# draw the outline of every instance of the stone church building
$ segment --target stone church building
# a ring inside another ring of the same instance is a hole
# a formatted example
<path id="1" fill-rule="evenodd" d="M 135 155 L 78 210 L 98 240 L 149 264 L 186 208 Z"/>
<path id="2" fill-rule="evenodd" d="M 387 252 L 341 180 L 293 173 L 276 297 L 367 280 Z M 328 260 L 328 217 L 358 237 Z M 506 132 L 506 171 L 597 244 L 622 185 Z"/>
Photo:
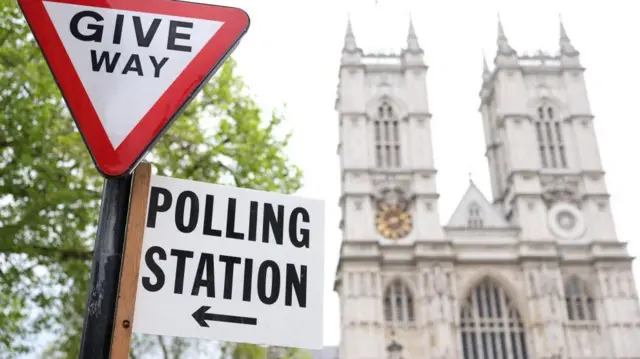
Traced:
<path id="1" fill-rule="evenodd" d="M 443 227 L 438 209 L 437 170 L 434 166 L 431 121 L 426 80 L 428 68 L 412 23 L 402 52 L 391 55 L 368 54 L 359 48 L 349 22 L 342 52 L 336 108 L 339 115 L 341 176 L 342 242 L 334 287 L 340 298 L 341 340 L 339 348 L 326 348 L 313 354 L 321 359 L 533 359 L 640 358 L 640 306 L 626 244 L 617 238 L 594 127 L 579 54 L 561 23 L 558 54 L 521 55 L 512 48 L 499 22 L 493 70 L 485 63 L 479 95 L 479 120 L 482 120 L 493 196 L 488 200 L 472 182 L 451 217 Z"/>

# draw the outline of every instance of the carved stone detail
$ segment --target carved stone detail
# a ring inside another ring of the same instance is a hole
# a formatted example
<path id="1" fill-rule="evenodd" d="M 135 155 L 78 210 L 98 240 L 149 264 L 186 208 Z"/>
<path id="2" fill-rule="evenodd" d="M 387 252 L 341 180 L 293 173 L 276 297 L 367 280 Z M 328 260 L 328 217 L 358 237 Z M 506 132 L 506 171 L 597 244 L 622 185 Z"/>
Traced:
<path id="1" fill-rule="evenodd" d="M 431 201 L 425 201 L 425 207 L 427 211 L 431 211 L 433 209 L 433 205 L 432 205 Z"/>
<path id="2" fill-rule="evenodd" d="M 542 264 L 539 269 L 540 273 L 540 292 L 542 296 L 548 296 L 555 297 L 559 298 L 561 294 L 560 285 L 558 281 L 558 274 L 556 269 L 546 264 Z"/>
<path id="3" fill-rule="evenodd" d="M 427 322 L 427 330 L 431 335 L 428 357 L 442 359 L 451 358 L 452 344 L 449 338 L 451 333 L 450 324 L 455 321 L 455 297 L 453 296 L 455 272 L 450 268 L 445 267 L 438 263 L 434 263 L 431 267 L 423 272 L 426 305 L 428 309 L 426 314 Z"/>
<path id="4" fill-rule="evenodd" d="M 375 190 L 374 199 L 377 206 L 380 206 L 384 204 L 394 206 L 399 206 L 400 208 L 407 209 L 412 199 L 409 194 L 410 186 L 409 182 L 385 181 L 381 181 L 379 182 L 374 182 Z"/>
<path id="5" fill-rule="evenodd" d="M 434 264 L 430 269 L 425 272 L 425 284 L 426 294 L 428 298 L 434 296 L 441 297 L 446 296 L 452 292 L 451 281 L 452 273 L 443 268 L 438 264 Z"/>
<path id="6" fill-rule="evenodd" d="M 541 183 L 543 195 L 543 198 L 548 206 L 549 206 L 557 202 L 567 202 L 577 204 L 580 202 L 578 190 L 579 190 L 579 182 L 574 178 L 567 176 L 541 176 Z"/>
<path id="7" fill-rule="evenodd" d="M 398 180 L 393 178 L 389 176 L 390 177 L 384 178 L 378 178 L 373 180 L 374 189 L 378 196 L 387 190 L 398 190 L 406 194 L 408 194 L 410 190 L 411 186 L 411 182 L 408 180 Z"/>

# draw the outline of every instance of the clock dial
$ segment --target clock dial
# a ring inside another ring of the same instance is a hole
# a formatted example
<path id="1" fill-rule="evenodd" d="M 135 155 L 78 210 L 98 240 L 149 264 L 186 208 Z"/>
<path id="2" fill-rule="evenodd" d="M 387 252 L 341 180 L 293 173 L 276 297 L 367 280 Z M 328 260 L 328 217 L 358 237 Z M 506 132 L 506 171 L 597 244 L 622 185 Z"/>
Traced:
<path id="1" fill-rule="evenodd" d="M 377 215 L 376 222 L 376 226 L 379 233 L 386 238 L 396 240 L 407 236 L 412 231 L 412 219 L 410 214 L 399 206 L 390 206 L 388 205 L 381 208 Z"/>

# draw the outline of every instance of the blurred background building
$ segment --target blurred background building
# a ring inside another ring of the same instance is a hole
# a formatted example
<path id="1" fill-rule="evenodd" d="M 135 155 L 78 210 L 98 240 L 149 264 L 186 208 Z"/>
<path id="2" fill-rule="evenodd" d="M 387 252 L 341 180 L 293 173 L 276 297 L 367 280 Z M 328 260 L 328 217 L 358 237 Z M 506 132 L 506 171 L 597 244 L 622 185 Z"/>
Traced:
<path id="1" fill-rule="evenodd" d="M 336 109 L 339 117 L 341 178 L 342 240 L 334 290 L 340 295 L 341 345 L 313 352 L 314 359 L 409 359 L 640 358 L 640 308 L 626 244 L 618 239 L 611 211 L 580 56 L 560 21 L 557 53 L 520 54 L 511 47 L 502 25 L 498 19 L 497 48 L 491 67 L 485 58 L 480 76 L 478 121 L 482 121 L 492 193 L 490 200 L 471 181 L 452 217 L 442 226 L 438 208 L 437 171 L 434 167 L 431 122 L 439 116 L 430 112 L 427 83 L 428 65 L 412 24 L 408 24 L 406 43 L 401 51 L 393 53 L 365 53 L 358 45 L 351 21 L 347 26 L 340 67 Z"/>

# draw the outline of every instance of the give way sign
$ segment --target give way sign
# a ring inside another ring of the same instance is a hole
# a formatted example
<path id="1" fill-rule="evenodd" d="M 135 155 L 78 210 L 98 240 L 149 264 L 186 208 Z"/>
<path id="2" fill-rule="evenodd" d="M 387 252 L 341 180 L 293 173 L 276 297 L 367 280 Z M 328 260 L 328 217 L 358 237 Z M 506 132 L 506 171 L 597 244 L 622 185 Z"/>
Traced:
<path id="1" fill-rule="evenodd" d="M 168 0 L 17 0 L 39 44 L 79 130 L 99 171 L 106 177 L 117 177 L 130 173 L 172 122 L 188 104 L 236 46 L 249 27 L 249 17 L 242 9 Z"/>

